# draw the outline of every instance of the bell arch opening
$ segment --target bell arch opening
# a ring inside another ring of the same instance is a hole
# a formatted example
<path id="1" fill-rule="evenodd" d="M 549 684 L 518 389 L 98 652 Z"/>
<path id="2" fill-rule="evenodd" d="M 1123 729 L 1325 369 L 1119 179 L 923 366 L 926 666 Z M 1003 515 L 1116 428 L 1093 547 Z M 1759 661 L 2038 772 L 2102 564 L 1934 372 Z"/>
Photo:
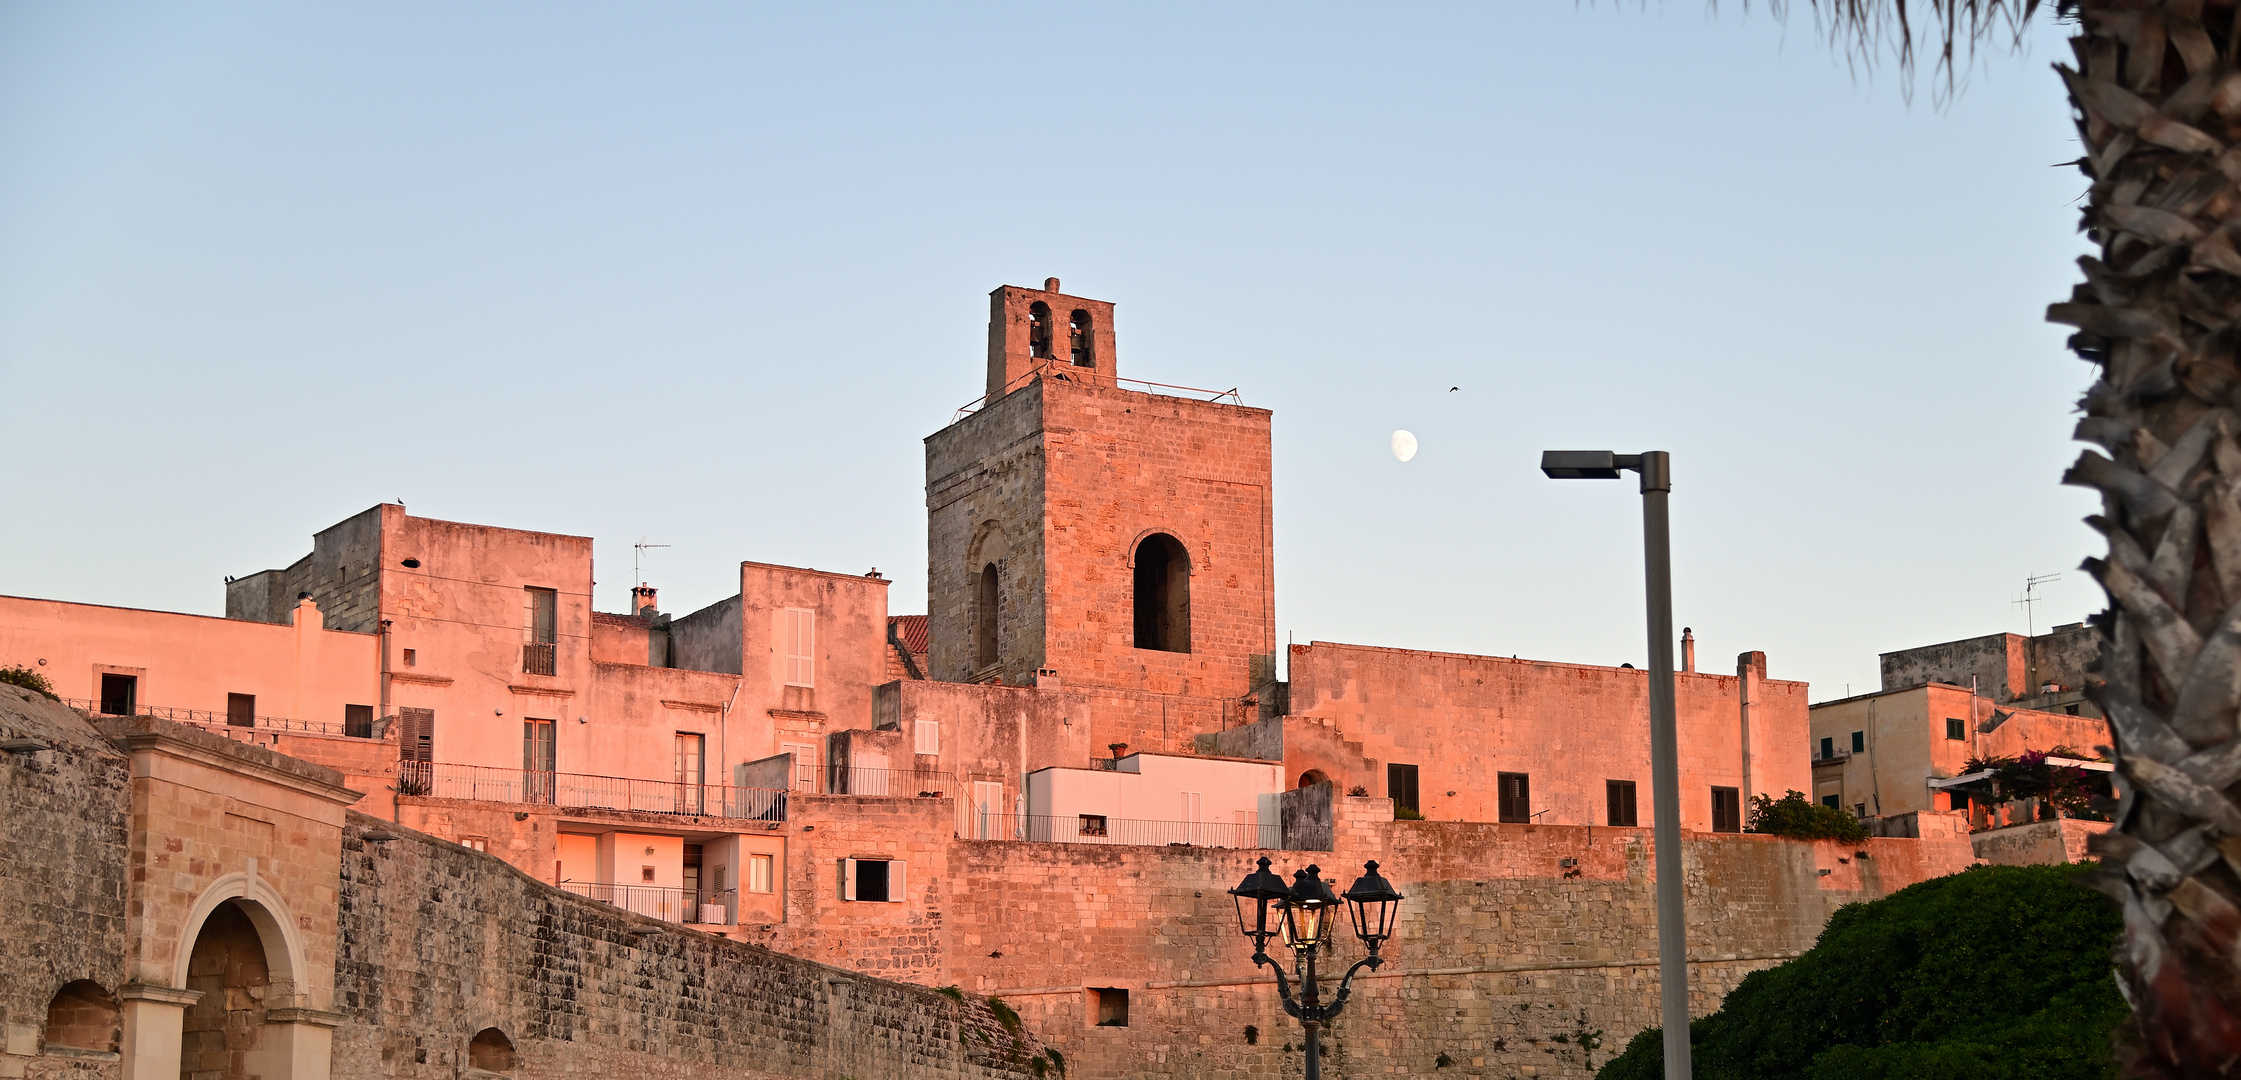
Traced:
<path id="1" fill-rule="evenodd" d="M 1069 355 L 1073 365 L 1092 368 L 1096 366 L 1093 343 L 1093 325 L 1091 315 L 1085 310 L 1076 309 L 1071 313 L 1069 321 Z"/>
<path id="2" fill-rule="evenodd" d="M 1053 317 L 1051 308 L 1044 302 L 1036 301 L 1029 307 L 1029 345 L 1031 357 L 1037 359 L 1050 359 L 1053 355 Z"/>
<path id="3" fill-rule="evenodd" d="M 55 995 L 48 1006 L 44 1041 L 47 1046 L 108 1053 L 118 1053 L 121 1035 L 121 1013 L 116 997 L 98 983 L 91 980 L 75 980 L 64 985 Z"/>
<path id="4" fill-rule="evenodd" d="M 1134 644 L 1139 649 L 1184 653 L 1190 652 L 1190 560 L 1181 542 L 1166 533 L 1154 533 L 1144 538 L 1138 545 L 1134 557 Z"/>

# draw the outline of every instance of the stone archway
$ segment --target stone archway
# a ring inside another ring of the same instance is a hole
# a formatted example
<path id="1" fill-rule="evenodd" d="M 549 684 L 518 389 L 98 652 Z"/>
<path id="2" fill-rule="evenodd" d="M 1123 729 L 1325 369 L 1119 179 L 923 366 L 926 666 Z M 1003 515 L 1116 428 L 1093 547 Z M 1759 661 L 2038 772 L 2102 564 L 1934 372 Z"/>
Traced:
<path id="1" fill-rule="evenodd" d="M 226 1080 L 328 1080 L 332 1029 L 340 1017 L 314 1009 L 299 988 L 306 955 L 296 919 L 270 882 L 258 877 L 253 859 L 247 872 L 225 876 L 208 887 L 191 910 L 178 949 L 173 985 L 184 1010 L 177 1023 L 178 1076 L 213 1076 Z"/>

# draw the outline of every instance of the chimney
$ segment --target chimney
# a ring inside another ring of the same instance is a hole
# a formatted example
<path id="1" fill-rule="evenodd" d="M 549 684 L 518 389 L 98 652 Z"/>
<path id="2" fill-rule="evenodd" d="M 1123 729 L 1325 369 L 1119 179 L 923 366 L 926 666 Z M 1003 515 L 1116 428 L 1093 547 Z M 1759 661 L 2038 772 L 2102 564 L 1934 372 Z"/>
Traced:
<path id="1" fill-rule="evenodd" d="M 1686 672 L 1695 672 L 1695 640 L 1691 629 L 1685 626 L 1681 642 L 1681 671 Z"/>
<path id="2" fill-rule="evenodd" d="M 656 603 L 657 589 L 643 582 L 632 590 L 631 614 L 638 615 L 658 614 Z"/>

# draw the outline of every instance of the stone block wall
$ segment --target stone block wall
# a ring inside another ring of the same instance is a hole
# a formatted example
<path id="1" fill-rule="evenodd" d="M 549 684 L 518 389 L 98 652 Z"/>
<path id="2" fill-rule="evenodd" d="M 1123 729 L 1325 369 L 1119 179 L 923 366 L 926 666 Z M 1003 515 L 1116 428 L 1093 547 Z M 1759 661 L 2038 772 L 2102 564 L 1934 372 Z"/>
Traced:
<path id="1" fill-rule="evenodd" d="M 492 858 L 361 815 L 353 815 L 343 840 L 342 951 L 337 960 L 337 1008 L 346 1015 L 334 1038 L 333 1076 L 452 1080 L 468 1062 L 468 1042 L 487 1027 L 500 1029 L 516 1049 L 515 1077 L 626 1076 L 639 1080 L 759 1080 L 782 1077 L 872 1080 L 1029 1076 L 1028 1059 L 1041 1049 L 1030 1034 L 1014 1035 L 982 1005 L 665 924 L 538 883 Z M 370 841 L 369 831 L 396 838 Z"/>

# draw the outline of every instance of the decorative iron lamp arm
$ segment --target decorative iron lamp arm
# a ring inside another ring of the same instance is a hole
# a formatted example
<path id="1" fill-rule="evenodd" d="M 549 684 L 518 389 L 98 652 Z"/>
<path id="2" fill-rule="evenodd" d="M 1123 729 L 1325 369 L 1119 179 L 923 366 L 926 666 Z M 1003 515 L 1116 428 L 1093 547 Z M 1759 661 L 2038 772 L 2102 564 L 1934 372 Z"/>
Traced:
<path id="1" fill-rule="evenodd" d="M 1282 963 L 1262 951 L 1256 951 L 1253 958 L 1257 965 L 1267 965 L 1274 971 L 1277 980 L 1281 1002 L 1287 1014 L 1297 1019 L 1315 1019 L 1303 1015 L 1302 1008 L 1295 999 L 1289 982 L 1285 975 Z"/>

